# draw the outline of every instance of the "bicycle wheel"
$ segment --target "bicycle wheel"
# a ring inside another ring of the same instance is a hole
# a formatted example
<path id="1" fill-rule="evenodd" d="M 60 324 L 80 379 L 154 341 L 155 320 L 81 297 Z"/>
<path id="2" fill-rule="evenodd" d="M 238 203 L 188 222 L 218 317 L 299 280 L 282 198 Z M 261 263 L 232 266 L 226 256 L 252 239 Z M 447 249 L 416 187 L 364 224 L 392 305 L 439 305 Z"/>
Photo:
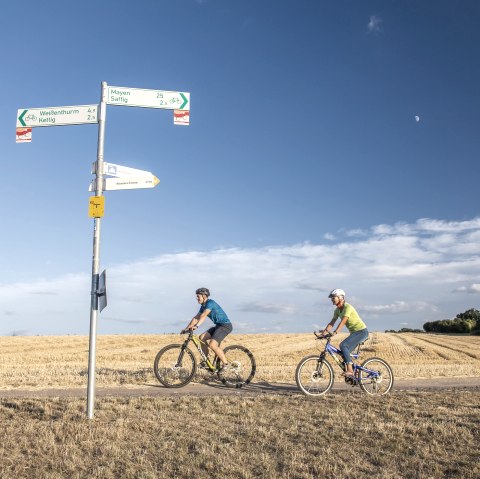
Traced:
<path id="1" fill-rule="evenodd" d="M 228 386 L 231 387 L 241 388 L 242 386 L 250 383 L 254 376 L 256 371 L 256 363 L 253 354 L 245 347 L 237 345 L 230 345 L 223 350 L 228 362 L 229 367 L 225 373 L 221 378 L 223 383 Z"/>
<path id="2" fill-rule="evenodd" d="M 156 356 L 154 363 L 154 373 L 160 383 L 169 388 L 177 388 L 187 385 L 193 378 L 197 366 L 195 357 L 190 349 L 186 348 L 179 344 L 173 344 L 167 346 L 160 350 Z"/>
<path id="3" fill-rule="evenodd" d="M 385 395 L 391 391 L 394 381 L 394 377 L 392 369 L 386 361 L 380 358 L 374 357 L 366 360 L 362 363 L 361 367 L 357 369 L 357 380 L 362 390 L 368 394 L 373 395 Z"/>
<path id="4" fill-rule="evenodd" d="M 296 383 L 299 388 L 305 395 L 316 396 L 323 395 L 329 392 L 333 385 L 334 381 L 334 372 L 332 367 L 329 362 L 325 359 L 321 361 L 318 355 L 304 357 L 298 365 L 295 374 Z"/>

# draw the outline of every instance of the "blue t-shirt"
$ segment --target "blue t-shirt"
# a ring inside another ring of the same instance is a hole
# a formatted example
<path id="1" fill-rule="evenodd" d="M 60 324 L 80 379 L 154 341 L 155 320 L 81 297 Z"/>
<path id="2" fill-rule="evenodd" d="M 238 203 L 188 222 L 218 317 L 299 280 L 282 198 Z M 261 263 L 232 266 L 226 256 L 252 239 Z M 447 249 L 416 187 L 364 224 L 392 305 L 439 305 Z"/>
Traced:
<path id="1" fill-rule="evenodd" d="M 231 323 L 228 317 L 221 307 L 212 299 L 208 299 L 207 302 L 200 307 L 199 313 L 203 313 L 207 309 L 211 310 L 208 316 L 212 320 L 215 325 L 220 324 L 229 324 Z"/>

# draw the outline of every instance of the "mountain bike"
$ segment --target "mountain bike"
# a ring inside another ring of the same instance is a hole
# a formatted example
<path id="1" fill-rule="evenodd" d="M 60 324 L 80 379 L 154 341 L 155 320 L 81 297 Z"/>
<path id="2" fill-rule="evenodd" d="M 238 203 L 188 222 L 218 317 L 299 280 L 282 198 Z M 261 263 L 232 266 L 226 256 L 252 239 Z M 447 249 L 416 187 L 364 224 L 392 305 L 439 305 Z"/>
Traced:
<path id="1" fill-rule="evenodd" d="M 303 358 L 297 366 L 295 377 L 297 385 L 304 394 L 312 396 L 324 395 L 330 391 L 334 383 L 335 374 L 332 366 L 327 359 L 327 354 L 332 358 L 342 370 L 346 369 L 342 352 L 330 344 L 332 333 L 320 335 L 314 332 L 317 340 L 325 340 L 325 346 L 319 355 L 314 355 Z M 353 362 L 353 378 L 346 377 L 344 381 L 354 386 L 359 386 L 366 393 L 372 395 L 384 395 L 390 392 L 393 386 L 394 378 L 392 369 L 386 361 L 377 357 L 368 358 L 362 364 L 357 364 L 360 354 L 361 346 L 365 343 L 359 343 L 356 352 L 351 354 Z"/>
<path id="2" fill-rule="evenodd" d="M 223 375 L 221 369 L 221 362 L 216 354 L 212 360 L 204 354 L 201 346 L 205 343 L 191 331 L 182 331 L 182 334 L 189 334 L 183 344 L 172 344 L 165 347 L 158 352 L 154 361 L 154 373 L 160 383 L 169 388 L 181 388 L 192 381 L 198 368 L 203 369 L 215 376 L 226 386 L 239 388 L 250 383 L 256 372 L 256 364 L 253 354 L 245 347 L 238 345 L 227 346 L 223 351 L 228 361 L 229 367 Z M 197 365 L 197 360 L 192 350 L 188 347 L 190 342 L 196 347 L 201 358 L 201 362 Z"/>

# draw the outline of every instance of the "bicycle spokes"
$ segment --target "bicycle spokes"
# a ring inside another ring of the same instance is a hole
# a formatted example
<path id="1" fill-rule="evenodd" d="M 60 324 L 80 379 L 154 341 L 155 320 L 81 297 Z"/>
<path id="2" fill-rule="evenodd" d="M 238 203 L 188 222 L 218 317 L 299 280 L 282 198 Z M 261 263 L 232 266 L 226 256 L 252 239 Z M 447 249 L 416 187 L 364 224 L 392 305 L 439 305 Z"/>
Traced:
<path id="1" fill-rule="evenodd" d="M 157 355 L 154 362 L 154 372 L 158 380 L 166 387 L 180 387 L 185 385 L 192 380 L 196 369 L 196 362 L 192 353 L 188 348 L 184 348 L 180 345 L 169 345 L 161 350 Z"/>
<path id="2" fill-rule="evenodd" d="M 359 372 L 360 385 L 363 390 L 369 394 L 374 395 L 380 395 L 387 394 L 392 388 L 394 379 L 393 376 L 393 371 L 386 361 L 380 358 L 370 358 L 363 363 Z"/>
<path id="3" fill-rule="evenodd" d="M 253 355 L 248 349 L 241 346 L 233 345 L 225 348 L 224 352 L 228 362 L 226 369 L 222 375 L 222 382 L 230 386 L 239 387 L 249 383 L 255 374 L 256 368 L 256 364 Z"/>
<path id="4" fill-rule="evenodd" d="M 327 360 L 319 360 L 318 356 L 310 356 L 301 360 L 297 368 L 295 375 L 296 381 L 298 386 L 303 393 L 309 395 L 322 395 L 327 393 L 333 385 L 334 375 L 332 367 Z"/>

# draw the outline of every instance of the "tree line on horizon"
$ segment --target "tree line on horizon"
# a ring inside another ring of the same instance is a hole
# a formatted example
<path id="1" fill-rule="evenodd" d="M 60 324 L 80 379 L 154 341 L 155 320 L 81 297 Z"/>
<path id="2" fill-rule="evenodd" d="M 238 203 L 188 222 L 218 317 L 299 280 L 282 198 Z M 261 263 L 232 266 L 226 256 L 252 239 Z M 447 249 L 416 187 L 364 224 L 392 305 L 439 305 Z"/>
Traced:
<path id="1" fill-rule="evenodd" d="M 448 333 L 467 334 L 480 335 L 480 311 L 474 308 L 472 308 L 462 313 L 457 314 L 455 318 L 433 321 L 424 323 L 423 330 L 419 329 L 403 328 L 399 330 L 385 330 L 386 333 L 421 333 L 425 332 L 442 333 Z"/>
<path id="2" fill-rule="evenodd" d="M 480 311 L 474 308 L 472 308 L 462 313 L 457 314 L 455 318 L 429 322 L 427 322 L 422 326 L 425 332 L 456 333 L 471 334 L 480 335 Z"/>

